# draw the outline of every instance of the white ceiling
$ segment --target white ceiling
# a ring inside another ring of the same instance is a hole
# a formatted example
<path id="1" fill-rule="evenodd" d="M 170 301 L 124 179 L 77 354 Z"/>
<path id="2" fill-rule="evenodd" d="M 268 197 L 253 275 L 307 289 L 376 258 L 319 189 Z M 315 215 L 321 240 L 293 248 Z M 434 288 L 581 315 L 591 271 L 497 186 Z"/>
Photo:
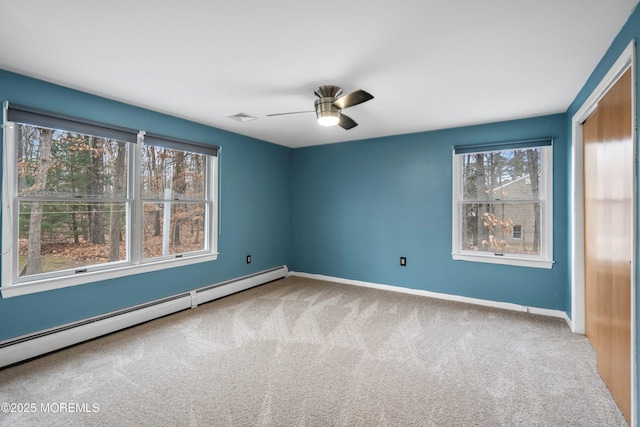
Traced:
<path id="1" fill-rule="evenodd" d="M 0 0 L 0 68 L 286 146 L 298 147 L 453 127 L 564 112 L 635 7 L 639 0 L 324 0 L 320 1 L 286 0 L 205 1 L 201 0 Z M 318 126 L 313 113 L 270 117 L 266 114 L 313 109 L 315 87 L 328 84 L 341 86 L 346 93 L 361 88 L 373 94 L 376 99 L 343 111 L 360 124 L 352 130 Z M 240 123 L 226 117 L 241 112 L 256 116 L 258 120 Z"/>

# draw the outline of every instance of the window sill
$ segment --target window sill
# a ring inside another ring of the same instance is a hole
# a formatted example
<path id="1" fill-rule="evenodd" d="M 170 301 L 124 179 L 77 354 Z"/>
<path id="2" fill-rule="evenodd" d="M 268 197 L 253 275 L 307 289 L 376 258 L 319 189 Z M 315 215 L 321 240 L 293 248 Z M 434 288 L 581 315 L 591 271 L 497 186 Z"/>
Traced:
<path id="1" fill-rule="evenodd" d="M 550 269 L 553 267 L 554 261 L 540 258 L 526 258 L 514 256 L 497 256 L 492 253 L 452 253 L 452 259 L 457 260 L 494 264 L 509 265 L 514 266 L 536 268 Z"/>
<path id="2" fill-rule="evenodd" d="M 127 276 L 185 266 L 203 262 L 216 261 L 218 254 L 203 254 L 178 259 L 162 260 L 136 265 L 130 265 L 92 272 L 71 276 L 66 276 L 13 284 L 0 287 L 2 298 L 7 298 L 58 289 L 84 284 L 102 281 Z"/>

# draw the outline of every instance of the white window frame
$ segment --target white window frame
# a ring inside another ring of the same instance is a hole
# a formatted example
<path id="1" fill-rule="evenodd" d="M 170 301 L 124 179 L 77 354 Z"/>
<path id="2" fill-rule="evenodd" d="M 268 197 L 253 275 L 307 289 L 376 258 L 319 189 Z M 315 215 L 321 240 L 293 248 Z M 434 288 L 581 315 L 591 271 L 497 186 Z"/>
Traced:
<path id="1" fill-rule="evenodd" d="M 462 222 L 463 184 L 462 180 L 463 166 L 463 155 L 475 153 L 477 151 L 469 151 L 462 154 L 456 154 L 454 146 L 452 172 L 452 256 L 453 260 L 457 260 L 486 263 L 527 267 L 551 269 L 554 263 L 553 258 L 553 145 L 541 146 L 541 170 L 542 184 L 540 190 L 541 216 L 541 252 L 539 256 L 507 253 L 499 254 L 489 251 L 479 251 L 465 250 L 462 246 Z M 512 149 L 507 146 L 519 144 L 515 142 L 508 144 L 486 144 L 493 147 L 493 151 Z M 485 148 L 478 147 L 478 152 L 492 151 Z"/>
<path id="2" fill-rule="evenodd" d="M 218 156 L 206 155 L 206 185 L 204 199 L 195 199 L 179 200 L 174 198 L 168 199 L 153 199 L 144 198 L 140 193 L 140 173 L 135 173 L 133 180 L 133 190 L 135 195 L 134 204 L 135 202 L 134 228 L 136 235 L 141 237 L 133 242 L 133 249 L 140 264 L 155 263 L 167 260 L 171 261 L 186 257 L 207 256 L 213 251 L 217 257 L 217 245 L 216 241 L 217 235 L 217 186 Z M 203 203 L 208 207 L 205 211 L 204 234 L 207 238 L 207 247 L 200 251 L 187 253 L 163 255 L 150 258 L 144 258 L 143 251 L 143 239 L 141 234 L 144 227 L 143 206 L 144 202 L 169 203 L 189 203 L 194 202 Z M 139 143 L 134 146 L 135 167 L 137 168 L 141 162 L 145 133 L 141 132 L 142 139 L 139 136 Z M 189 151 L 188 146 L 178 147 L 165 147 L 165 148 L 176 149 L 184 148 L 185 152 Z"/>
<path id="3" fill-rule="evenodd" d="M 205 250 L 177 255 L 142 259 L 142 237 L 143 225 L 142 202 L 140 195 L 140 177 L 139 168 L 144 137 L 144 131 L 138 132 L 137 143 L 128 143 L 128 158 L 129 166 L 127 230 L 127 251 L 129 255 L 127 260 L 83 267 L 81 273 L 70 271 L 62 275 L 58 272 L 51 275 L 43 274 L 33 278 L 26 277 L 18 278 L 16 237 L 18 232 L 18 218 L 17 207 L 18 203 L 16 178 L 17 166 L 14 160 L 16 155 L 15 123 L 8 121 L 5 107 L 3 118 L 3 142 L 2 231 L 2 270 L 0 290 L 3 298 L 18 296 L 133 275 L 217 260 L 218 254 L 218 193 L 219 149 L 218 156 L 207 155 L 206 198 L 205 232 L 209 242 Z"/>

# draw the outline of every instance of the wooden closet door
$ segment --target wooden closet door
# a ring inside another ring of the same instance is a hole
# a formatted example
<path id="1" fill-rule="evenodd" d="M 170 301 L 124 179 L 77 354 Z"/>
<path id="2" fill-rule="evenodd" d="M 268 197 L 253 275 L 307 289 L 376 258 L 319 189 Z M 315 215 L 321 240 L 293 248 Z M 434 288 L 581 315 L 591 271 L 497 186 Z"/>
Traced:
<path id="1" fill-rule="evenodd" d="M 597 110 L 583 125 L 584 144 L 585 254 L 585 320 L 586 334 L 596 351 L 598 371 L 627 420 L 631 420 L 631 261 L 633 254 L 633 174 L 634 154 L 632 137 L 631 94 L 631 70 L 627 71 L 599 102 Z"/>

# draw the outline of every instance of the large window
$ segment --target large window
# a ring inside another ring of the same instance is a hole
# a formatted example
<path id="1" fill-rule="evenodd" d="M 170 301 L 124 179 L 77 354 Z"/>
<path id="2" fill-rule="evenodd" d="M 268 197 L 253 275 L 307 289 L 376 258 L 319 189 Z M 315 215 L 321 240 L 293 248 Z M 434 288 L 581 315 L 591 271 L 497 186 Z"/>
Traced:
<path id="1" fill-rule="evenodd" d="M 89 122 L 15 105 L 5 104 L 3 215 L 2 296 L 15 295 L 216 259 L 217 197 L 216 185 L 218 147 L 197 144 Z"/>
<path id="2" fill-rule="evenodd" d="M 547 268 L 552 267 L 552 148 L 550 139 L 481 146 L 467 146 L 454 148 L 453 171 L 453 231 L 452 254 L 454 259 Z"/>

